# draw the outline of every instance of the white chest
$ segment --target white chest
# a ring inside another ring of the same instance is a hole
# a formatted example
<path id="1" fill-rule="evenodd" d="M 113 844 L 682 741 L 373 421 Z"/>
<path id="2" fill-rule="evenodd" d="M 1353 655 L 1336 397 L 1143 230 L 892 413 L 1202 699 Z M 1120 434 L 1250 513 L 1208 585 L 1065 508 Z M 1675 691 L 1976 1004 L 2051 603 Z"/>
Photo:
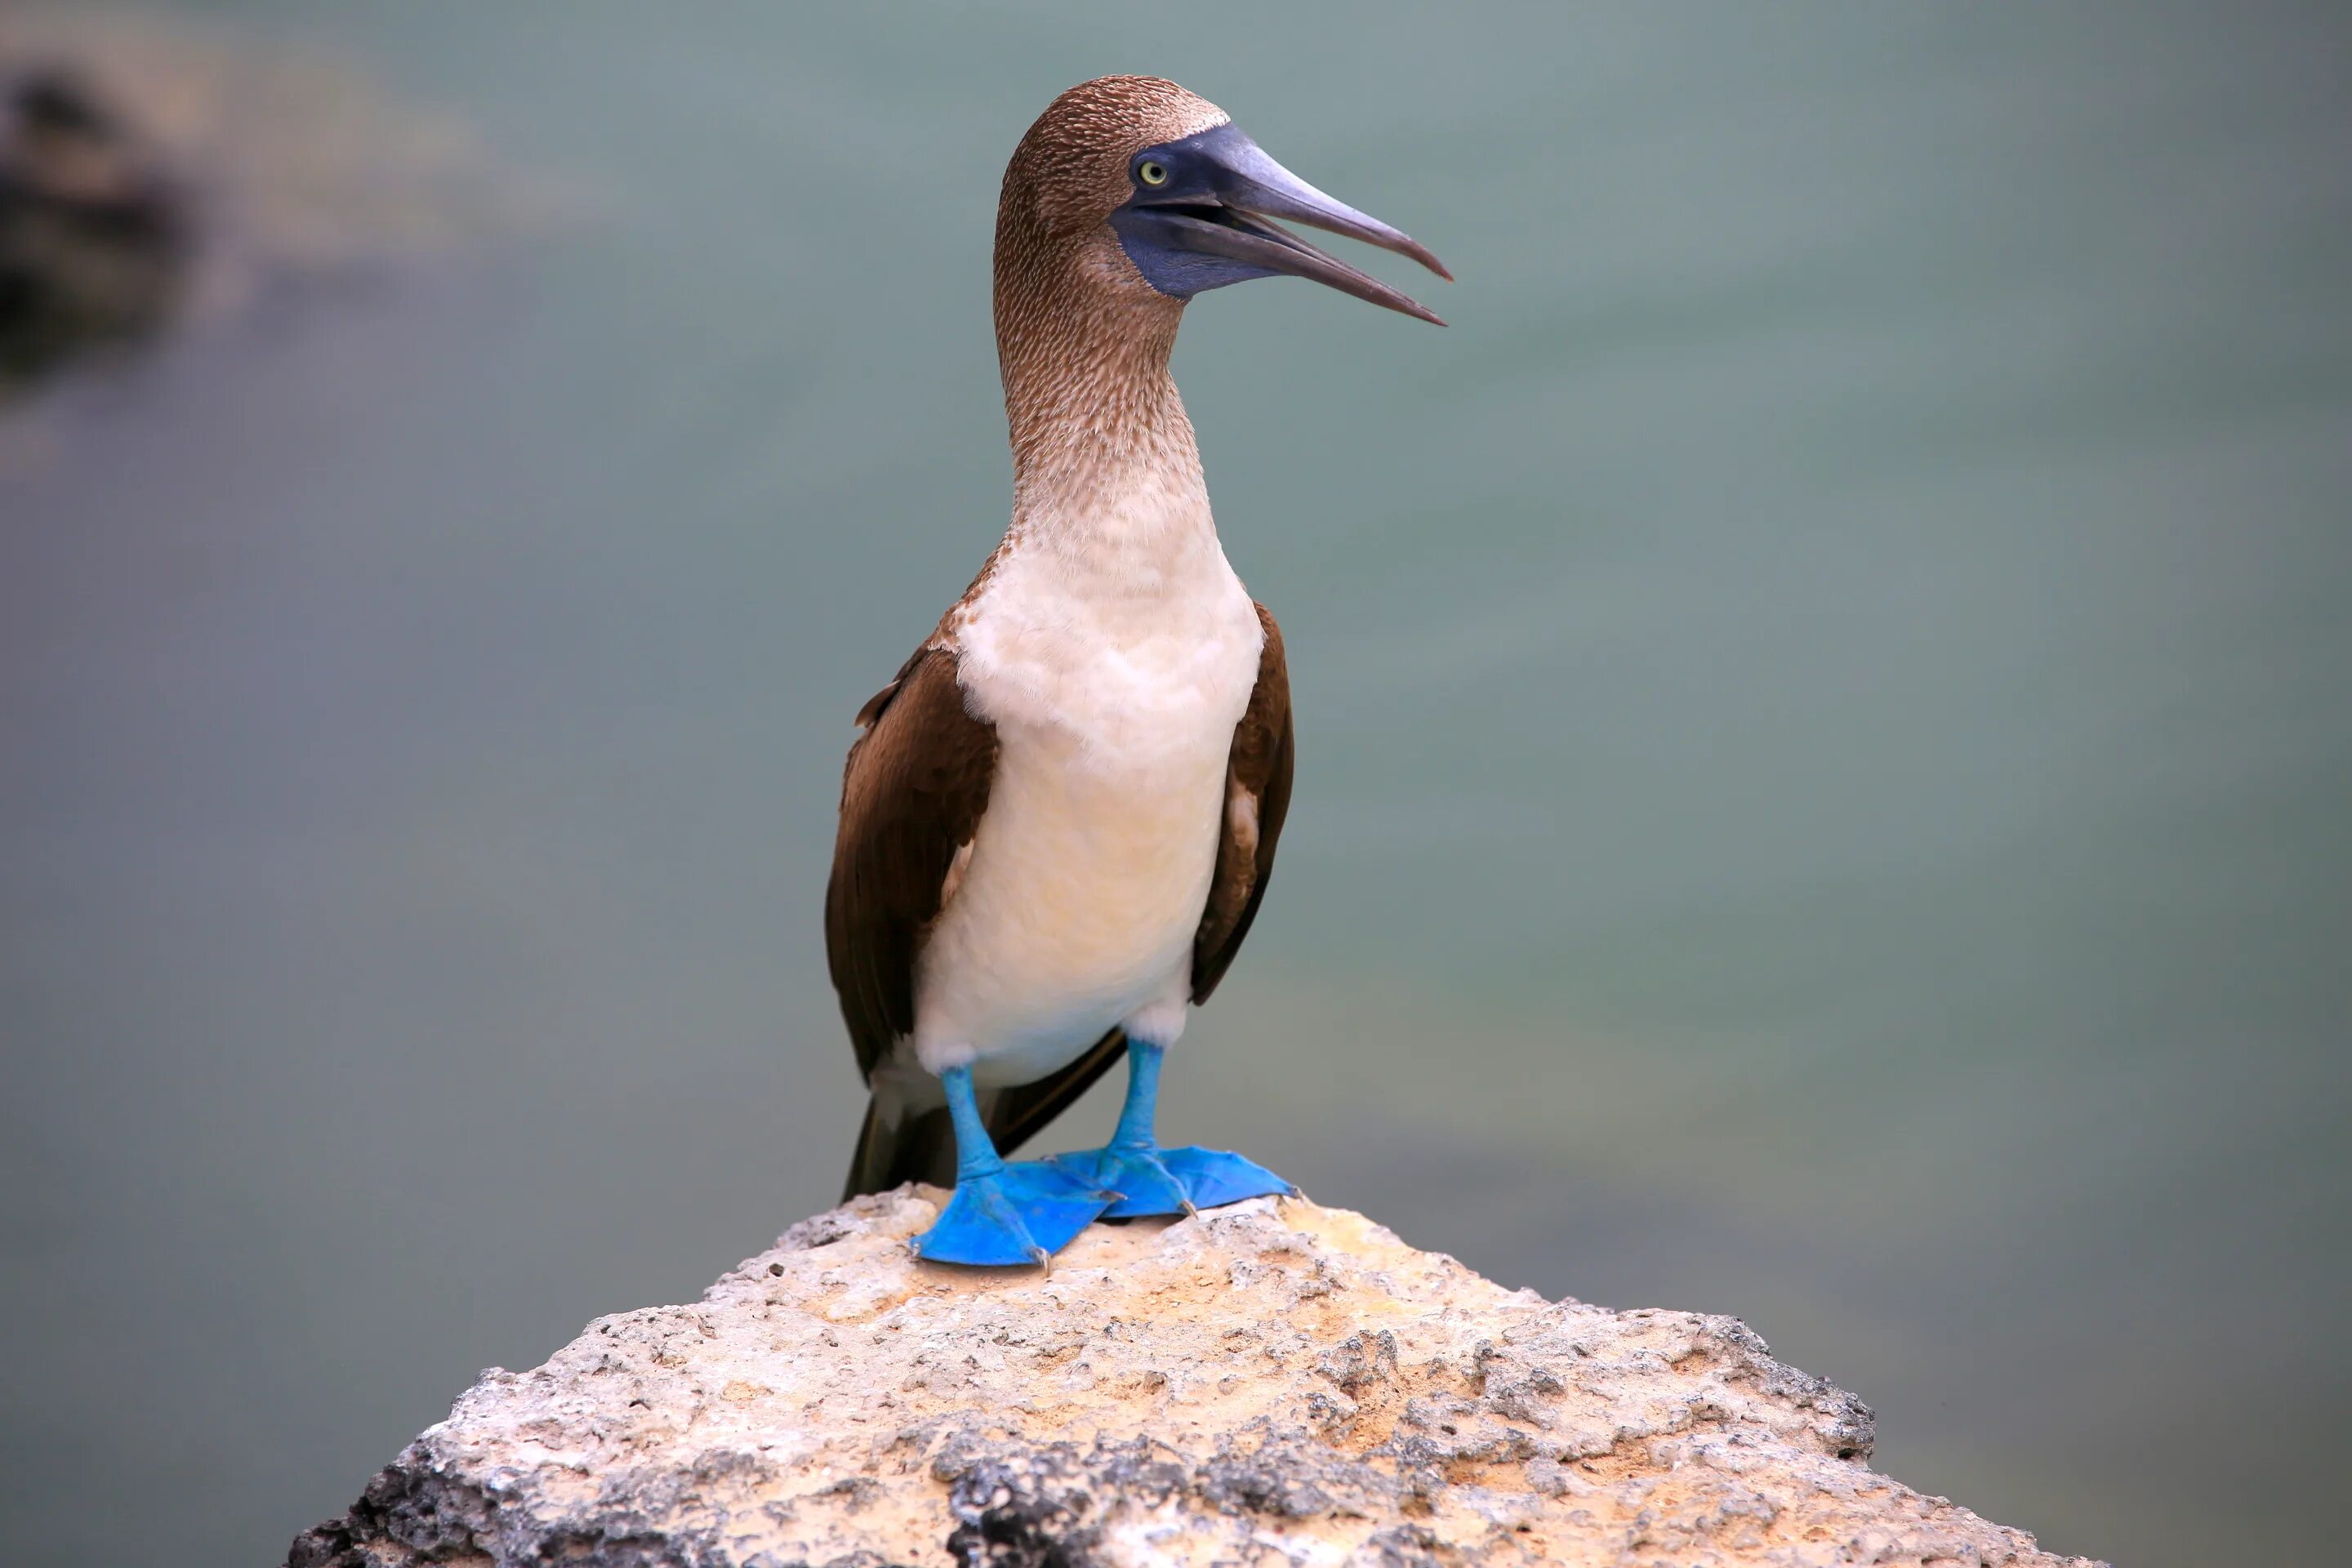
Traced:
<path id="1" fill-rule="evenodd" d="M 1108 1028 L 1147 1014 L 1157 1033 L 1179 1028 L 1190 984 L 1191 948 L 1213 871 L 1232 738 L 1255 687 L 1264 635 L 1250 598 L 1208 531 L 1203 537 L 1154 552 L 1142 572 L 1134 561 L 1076 561 L 1045 550 L 1010 552 L 959 626 L 959 676 L 974 712 L 995 724 L 999 765 L 971 854 L 918 965 L 916 1047 L 931 1068 L 969 1060 L 979 1082 L 1030 1082 L 1072 1059 Z"/>
<path id="2" fill-rule="evenodd" d="M 1002 747 L 1069 752 L 1073 765 L 1098 773 L 1150 773 L 1212 751 L 1220 768 L 1255 679 L 1264 635 L 1249 595 L 1212 541 L 1203 555 L 1142 594 L 1110 595 L 1070 577 L 1050 562 L 1007 561 L 979 598 L 960 635 L 959 676 L 977 712 L 996 724 Z"/>

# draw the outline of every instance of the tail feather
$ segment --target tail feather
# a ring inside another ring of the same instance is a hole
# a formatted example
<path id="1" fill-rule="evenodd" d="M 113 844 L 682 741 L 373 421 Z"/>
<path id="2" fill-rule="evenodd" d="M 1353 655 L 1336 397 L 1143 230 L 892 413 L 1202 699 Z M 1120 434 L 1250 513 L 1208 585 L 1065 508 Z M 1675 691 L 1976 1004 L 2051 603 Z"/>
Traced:
<path id="1" fill-rule="evenodd" d="M 951 1114 L 937 1100 L 937 1080 L 915 1069 L 885 1068 L 871 1078 L 872 1092 L 842 1199 L 887 1191 L 910 1180 L 945 1187 L 954 1185 L 957 1153 Z M 1126 1052 L 1126 1036 L 1114 1027 L 1085 1055 L 1051 1076 L 1030 1084 L 980 1091 L 982 1119 L 1000 1155 L 1009 1156 L 1072 1104 Z"/>
<path id="2" fill-rule="evenodd" d="M 869 1102 L 843 1194 L 843 1201 L 866 1194 L 886 1192 L 911 1180 L 947 1187 L 954 1184 L 956 1153 L 953 1126 L 944 1105 L 915 1111 L 886 1091 L 876 1093 Z"/>

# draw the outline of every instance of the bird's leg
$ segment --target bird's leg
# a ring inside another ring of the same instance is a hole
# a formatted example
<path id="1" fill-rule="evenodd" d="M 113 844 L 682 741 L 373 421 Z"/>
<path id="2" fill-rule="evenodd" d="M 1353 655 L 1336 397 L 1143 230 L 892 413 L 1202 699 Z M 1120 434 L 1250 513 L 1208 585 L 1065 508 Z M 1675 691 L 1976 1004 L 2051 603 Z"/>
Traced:
<path id="1" fill-rule="evenodd" d="M 1168 1149 L 1158 1144 L 1155 1131 L 1157 1092 L 1164 1047 L 1130 1040 L 1129 1089 L 1111 1142 L 1102 1149 L 1054 1156 L 1050 1162 L 1084 1184 L 1121 1194 L 1104 1213 L 1109 1216 L 1186 1214 L 1256 1196 L 1291 1192 L 1290 1183 L 1238 1154 L 1193 1147 Z"/>
<path id="2" fill-rule="evenodd" d="M 976 1265 L 1043 1264 L 1107 1209 L 1114 1195 L 1045 1162 L 1005 1162 L 996 1151 L 979 1110 L 968 1067 L 956 1067 L 941 1074 L 957 1137 L 958 1166 L 954 1193 L 934 1225 L 917 1240 L 916 1252 L 928 1260 Z"/>

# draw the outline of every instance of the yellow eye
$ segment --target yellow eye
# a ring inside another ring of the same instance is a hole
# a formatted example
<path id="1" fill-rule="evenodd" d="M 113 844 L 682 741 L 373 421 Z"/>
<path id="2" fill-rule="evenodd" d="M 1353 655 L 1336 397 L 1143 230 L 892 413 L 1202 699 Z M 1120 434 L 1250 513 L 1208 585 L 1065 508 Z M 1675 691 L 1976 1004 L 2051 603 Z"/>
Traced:
<path id="1" fill-rule="evenodd" d="M 1165 184 L 1169 177 L 1169 171 L 1163 163 L 1153 160 L 1145 160 L 1137 166 L 1137 174 L 1146 185 L 1158 186 Z"/>

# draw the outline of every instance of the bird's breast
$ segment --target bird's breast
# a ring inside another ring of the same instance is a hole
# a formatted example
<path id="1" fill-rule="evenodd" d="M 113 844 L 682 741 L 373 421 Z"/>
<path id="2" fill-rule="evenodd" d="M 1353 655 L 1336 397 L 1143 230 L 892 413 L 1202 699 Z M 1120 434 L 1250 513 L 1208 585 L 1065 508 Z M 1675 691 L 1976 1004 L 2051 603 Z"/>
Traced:
<path id="1" fill-rule="evenodd" d="M 968 863 L 919 963 L 917 1045 L 930 1057 L 944 1044 L 973 1051 L 976 1075 L 1022 1082 L 1053 1070 L 1142 1005 L 1189 994 L 1191 948 L 1213 873 L 1232 739 L 1255 685 L 1264 635 L 1253 604 L 1219 555 L 1220 572 L 1180 596 L 1123 606 L 1091 605 L 1065 594 L 983 591 L 959 630 L 959 678 L 972 710 L 996 726 L 998 765 Z"/>

